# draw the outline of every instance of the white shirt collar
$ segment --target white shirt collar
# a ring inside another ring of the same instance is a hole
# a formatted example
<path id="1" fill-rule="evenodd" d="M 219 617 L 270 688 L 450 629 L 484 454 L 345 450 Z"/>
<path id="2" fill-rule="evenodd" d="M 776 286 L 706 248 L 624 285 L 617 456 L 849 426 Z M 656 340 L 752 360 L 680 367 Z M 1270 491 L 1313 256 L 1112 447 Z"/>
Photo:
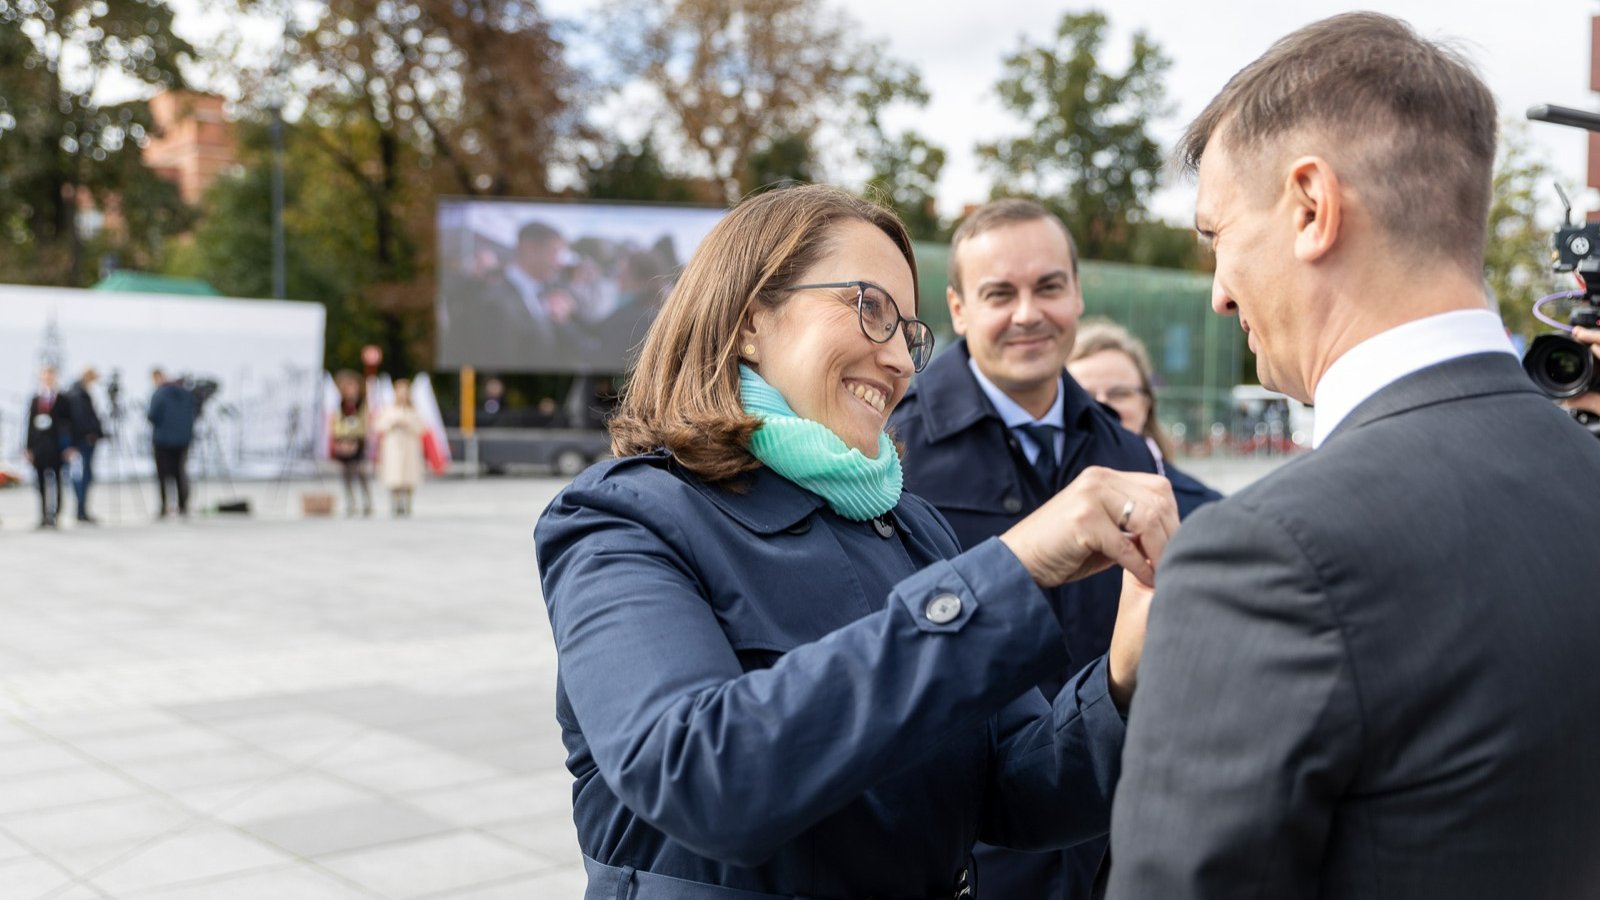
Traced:
<path id="1" fill-rule="evenodd" d="M 978 384 L 1009 430 L 1022 425 L 1039 424 L 1057 427 L 1053 450 L 1054 455 L 1059 459 L 1065 440 L 1064 411 L 1064 384 L 1058 380 L 1057 394 L 1051 406 L 1042 417 L 1036 419 L 983 374 L 974 360 L 969 357 L 968 365 Z M 1024 454 L 1030 463 L 1036 463 L 1040 448 L 1027 432 L 1018 432 Z"/>
<path id="2" fill-rule="evenodd" d="M 1411 321 L 1368 338 L 1346 352 L 1329 367 L 1314 390 L 1314 422 L 1312 447 L 1318 447 L 1356 407 L 1385 387 L 1414 372 L 1459 357 L 1488 352 L 1516 353 L 1498 316 L 1486 309 L 1453 311 Z"/>
<path id="3" fill-rule="evenodd" d="M 969 356 L 968 365 L 979 385 L 1008 428 L 1029 424 L 1042 424 L 1064 429 L 1064 389 L 1058 380 L 1057 394 L 1051 406 L 1042 417 L 1036 418 L 985 376 L 974 361 Z"/>

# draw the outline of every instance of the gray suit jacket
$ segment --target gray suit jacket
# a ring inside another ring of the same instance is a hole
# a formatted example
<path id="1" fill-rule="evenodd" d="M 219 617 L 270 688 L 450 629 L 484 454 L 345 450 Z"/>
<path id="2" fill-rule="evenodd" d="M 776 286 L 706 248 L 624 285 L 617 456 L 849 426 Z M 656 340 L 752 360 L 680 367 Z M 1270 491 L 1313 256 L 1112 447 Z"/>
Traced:
<path id="1" fill-rule="evenodd" d="M 1161 567 L 1113 816 L 1110 896 L 1122 900 L 1357 898 L 1364 900 L 1600 898 L 1600 483 L 1600 444 L 1535 391 L 1512 356 L 1487 353 L 1448 361 L 1403 378 L 1359 406 L 1320 449 L 1186 520 Z"/>

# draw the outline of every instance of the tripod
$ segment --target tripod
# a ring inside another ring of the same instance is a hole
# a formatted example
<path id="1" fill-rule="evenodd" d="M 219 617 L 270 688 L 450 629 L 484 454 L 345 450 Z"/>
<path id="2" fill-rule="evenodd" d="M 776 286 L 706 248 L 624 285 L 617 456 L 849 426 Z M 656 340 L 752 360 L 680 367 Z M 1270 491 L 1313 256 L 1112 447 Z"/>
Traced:
<path id="1" fill-rule="evenodd" d="M 217 437 L 214 422 L 214 416 L 208 416 L 203 410 L 196 419 L 194 444 L 199 447 L 201 477 L 198 479 L 199 495 L 196 499 L 201 510 L 206 508 L 206 486 L 215 476 L 216 472 L 220 472 L 227 486 L 231 498 L 237 498 L 238 492 L 231 475 L 223 449 Z"/>
<path id="2" fill-rule="evenodd" d="M 107 386 L 109 405 L 107 420 L 110 426 L 99 442 L 110 451 L 101 457 L 112 477 L 107 480 L 119 486 L 112 494 L 112 521 L 121 523 L 120 496 L 125 473 L 124 458 L 129 451 L 129 442 L 124 425 L 124 408 L 120 398 L 120 383 L 119 372 L 114 370 Z M 144 500 L 142 480 L 130 470 L 130 478 L 141 518 L 148 518 L 149 512 Z"/>

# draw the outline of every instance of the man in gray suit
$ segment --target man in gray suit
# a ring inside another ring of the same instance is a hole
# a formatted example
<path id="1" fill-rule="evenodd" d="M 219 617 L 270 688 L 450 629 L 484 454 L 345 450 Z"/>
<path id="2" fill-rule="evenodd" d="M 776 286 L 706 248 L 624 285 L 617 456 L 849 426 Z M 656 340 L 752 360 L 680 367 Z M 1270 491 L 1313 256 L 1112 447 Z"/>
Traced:
<path id="1" fill-rule="evenodd" d="M 1350 898 L 1354 899 L 1600 898 L 1600 535 L 1594 527 L 1600 484 L 1600 445 L 1530 385 L 1482 294 L 1482 258 L 1495 148 L 1496 104 L 1465 62 L 1390 17 L 1351 13 L 1315 23 L 1281 40 L 1233 79 L 1190 127 L 1181 151 L 1198 173 L 1197 230 L 1216 249 L 1215 311 L 1240 317 L 1264 384 L 1316 406 L 1315 451 L 1187 520 L 1161 564 L 1113 817 L 1109 895 L 1120 900 Z"/>

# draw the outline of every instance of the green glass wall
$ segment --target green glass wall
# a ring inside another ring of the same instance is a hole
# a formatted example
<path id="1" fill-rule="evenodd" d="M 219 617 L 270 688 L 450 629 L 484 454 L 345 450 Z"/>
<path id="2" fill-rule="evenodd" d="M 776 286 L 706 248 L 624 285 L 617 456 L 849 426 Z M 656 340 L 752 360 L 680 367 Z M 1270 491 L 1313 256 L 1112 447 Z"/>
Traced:
<path id="1" fill-rule="evenodd" d="M 1212 276 L 1206 274 L 1086 260 L 1079 266 L 1087 316 L 1103 316 L 1123 325 L 1145 342 L 1156 370 L 1160 417 L 1179 444 L 1203 442 L 1215 423 L 1229 428 L 1232 415 L 1231 389 L 1239 382 L 1246 349 L 1237 321 L 1216 316 L 1210 309 Z M 915 245 L 920 295 L 919 314 L 936 332 L 940 347 L 948 348 L 954 340 L 945 299 L 949 251 L 947 244 L 920 242 Z"/>

